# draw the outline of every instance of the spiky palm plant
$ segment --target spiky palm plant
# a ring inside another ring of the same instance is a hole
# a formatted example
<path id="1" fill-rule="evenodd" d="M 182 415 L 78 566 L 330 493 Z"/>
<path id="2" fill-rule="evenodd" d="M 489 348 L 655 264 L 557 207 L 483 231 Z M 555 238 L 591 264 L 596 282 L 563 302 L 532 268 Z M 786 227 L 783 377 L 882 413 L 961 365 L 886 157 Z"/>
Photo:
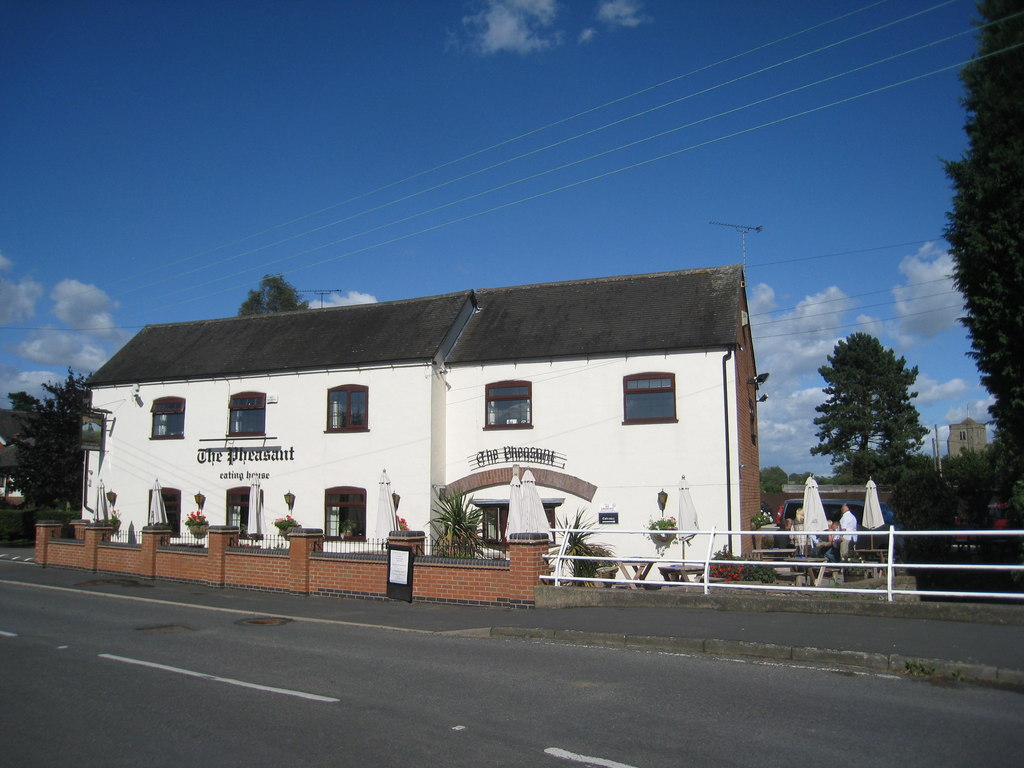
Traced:
<path id="1" fill-rule="evenodd" d="M 434 517 L 431 523 L 434 536 L 433 551 L 437 554 L 450 557 L 475 557 L 483 542 L 481 534 L 482 510 L 472 505 L 472 498 L 460 492 L 450 492 L 441 491 L 434 506 Z"/>

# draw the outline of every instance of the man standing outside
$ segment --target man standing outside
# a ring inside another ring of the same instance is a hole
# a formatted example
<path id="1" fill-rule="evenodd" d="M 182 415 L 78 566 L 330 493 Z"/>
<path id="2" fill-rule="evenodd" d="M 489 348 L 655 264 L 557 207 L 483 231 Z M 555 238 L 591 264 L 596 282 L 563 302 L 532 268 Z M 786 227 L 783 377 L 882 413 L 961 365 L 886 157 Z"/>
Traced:
<path id="1" fill-rule="evenodd" d="M 858 527 L 856 518 L 850 510 L 848 505 L 844 504 L 842 507 L 842 513 L 839 522 L 839 528 L 842 532 L 840 542 L 840 553 L 843 560 L 847 559 L 850 549 L 854 547 L 858 538 L 856 534 Z"/>

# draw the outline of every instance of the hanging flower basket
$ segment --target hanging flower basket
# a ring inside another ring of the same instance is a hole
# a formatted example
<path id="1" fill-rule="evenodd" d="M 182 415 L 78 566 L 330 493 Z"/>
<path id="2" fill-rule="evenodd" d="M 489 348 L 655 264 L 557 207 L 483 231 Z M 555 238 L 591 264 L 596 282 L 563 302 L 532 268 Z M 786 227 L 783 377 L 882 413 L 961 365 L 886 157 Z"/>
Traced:
<path id="1" fill-rule="evenodd" d="M 657 544 L 664 546 L 672 543 L 675 538 L 675 534 L 652 533 L 648 536 Z"/>
<path id="2" fill-rule="evenodd" d="M 209 528 L 209 524 L 202 524 L 198 525 L 191 525 L 187 527 L 192 536 L 198 539 L 202 539 L 207 536 Z"/>

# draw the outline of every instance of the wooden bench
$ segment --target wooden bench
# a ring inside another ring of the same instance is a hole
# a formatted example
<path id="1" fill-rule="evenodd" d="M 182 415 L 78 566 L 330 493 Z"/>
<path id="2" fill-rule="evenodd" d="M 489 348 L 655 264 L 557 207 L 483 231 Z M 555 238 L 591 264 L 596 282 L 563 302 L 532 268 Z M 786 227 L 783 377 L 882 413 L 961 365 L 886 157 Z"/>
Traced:
<path id="1" fill-rule="evenodd" d="M 795 556 L 796 552 L 796 548 L 765 548 L 761 549 L 753 549 L 751 552 L 752 559 L 759 560 L 781 560 L 786 558 Z"/>

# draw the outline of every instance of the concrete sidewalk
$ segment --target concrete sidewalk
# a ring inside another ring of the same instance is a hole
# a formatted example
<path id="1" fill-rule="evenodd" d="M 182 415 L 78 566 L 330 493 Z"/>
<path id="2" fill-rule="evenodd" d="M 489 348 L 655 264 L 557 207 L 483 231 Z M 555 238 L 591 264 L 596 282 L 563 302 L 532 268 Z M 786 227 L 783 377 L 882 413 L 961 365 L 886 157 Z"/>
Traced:
<path id="1" fill-rule="evenodd" d="M 627 590 L 588 590 L 607 594 L 599 599 L 614 603 L 571 608 L 519 610 L 372 600 L 312 597 L 234 589 L 223 589 L 37 566 L 12 557 L 31 557 L 31 550 L 0 550 L 0 589 L 70 589 L 122 599 L 154 600 L 252 616 L 273 616 L 411 631 L 486 637 L 520 638 L 775 659 L 784 661 L 836 665 L 902 674 L 915 673 L 1024 687 L 1024 606 L 984 606 L 960 603 L 882 603 L 859 611 L 827 597 L 795 600 L 758 595 L 705 595 L 664 590 L 666 594 Z M 553 602 L 545 592 L 572 587 L 541 587 L 538 595 L 540 604 Z"/>

